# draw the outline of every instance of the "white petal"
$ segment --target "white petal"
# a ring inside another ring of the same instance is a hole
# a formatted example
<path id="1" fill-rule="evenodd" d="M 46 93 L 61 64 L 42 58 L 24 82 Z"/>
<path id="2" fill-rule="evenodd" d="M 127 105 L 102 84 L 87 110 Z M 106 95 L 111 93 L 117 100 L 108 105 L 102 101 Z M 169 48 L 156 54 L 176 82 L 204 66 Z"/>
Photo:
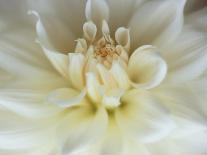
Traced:
<path id="1" fill-rule="evenodd" d="M 124 94 L 124 90 L 120 89 L 114 89 L 107 91 L 104 95 L 102 99 L 102 103 L 105 107 L 109 108 L 113 108 L 118 107 L 121 103 L 120 98 L 121 100 L 121 96 Z"/>
<path id="2" fill-rule="evenodd" d="M 161 83 L 165 77 L 165 76 L 167 72 L 167 65 L 163 59 L 161 57 L 158 52 L 158 48 L 157 50 L 155 47 L 148 45 L 144 46 L 142 46 L 136 50 L 134 52 L 131 56 L 129 60 L 128 67 L 128 73 L 132 81 L 132 85 L 137 88 L 141 88 L 142 87 L 146 89 L 149 89 L 155 87 Z"/>
<path id="3" fill-rule="evenodd" d="M 107 22 L 104 20 L 103 19 L 102 26 L 102 31 L 103 35 L 107 36 L 108 35 L 110 34 L 109 26 Z"/>
<path id="4" fill-rule="evenodd" d="M 105 0 L 87 0 L 86 6 L 85 13 L 87 20 L 92 20 L 97 25 L 101 25 L 103 20 L 106 20 L 107 21 L 109 17 L 109 10 L 108 5 Z"/>
<path id="5" fill-rule="evenodd" d="M 59 19 L 63 19 L 62 20 L 71 31 L 77 36 L 81 36 L 82 32 L 81 33 L 82 24 L 84 23 L 85 19 L 85 15 L 84 13 L 86 1 L 84 0 L 72 0 L 68 1 L 62 0 L 43 0 L 45 1 L 39 0 L 29 0 L 27 1 L 28 5 L 27 9 L 34 10 L 41 13 L 42 14 L 51 15 L 49 16 L 54 16 Z"/>
<path id="6" fill-rule="evenodd" d="M 33 118 L 38 118 L 51 116 L 56 114 L 60 112 L 62 110 L 61 109 L 55 106 L 49 105 L 45 103 L 44 98 L 46 95 L 46 93 L 44 92 L 31 90 L 17 89 L 4 89 L 0 91 L 0 105 L 5 108 L 18 114 L 19 115 L 25 116 Z"/>
<path id="7" fill-rule="evenodd" d="M 85 23 L 84 22 L 83 29 L 84 36 L 88 41 L 93 42 L 96 36 L 97 31 L 97 27 L 96 26 L 93 22 L 90 21 Z"/>
<path id="8" fill-rule="evenodd" d="M 87 43 L 85 39 L 78 39 L 77 42 L 75 50 L 75 52 L 79 53 L 77 52 L 83 53 L 87 51 Z"/>
<path id="9" fill-rule="evenodd" d="M 80 109 L 75 111 L 72 113 L 68 114 L 65 119 L 61 122 L 61 125 L 59 129 L 59 133 L 63 136 L 59 139 L 64 142 L 63 143 L 62 153 L 65 154 L 73 154 L 78 153 L 84 151 L 94 145 L 99 140 L 106 129 L 108 121 L 107 113 L 106 112 L 104 108 L 99 108 L 94 115 L 93 113 L 92 115 L 92 111 L 84 107 L 84 109 Z"/>
<path id="10" fill-rule="evenodd" d="M 156 38 L 156 45 L 159 45 L 174 40 L 175 38 L 180 32 L 182 28 L 183 20 L 183 10 L 185 2 L 185 0 L 168 0 L 166 1 L 148 1 L 142 6 L 137 11 L 134 15 L 130 22 L 129 27 L 131 32 L 133 32 L 131 35 L 132 41 L 132 45 L 137 45 L 132 48 L 134 49 L 141 45 L 148 44 L 152 43 Z"/>
<path id="11" fill-rule="evenodd" d="M 51 128 L 51 124 L 55 125 L 54 121 L 51 120 L 53 119 L 40 119 L 36 120 L 32 119 L 26 119 L 25 117 L 21 117 L 12 113 L 8 111 L 2 111 L 1 109 L 0 114 L 0 147 L 2 152 L 2 149 L 9 150 L 27 149 L 36 147 L 40 147 L 45 144 L 52 145 L 53 141 L 54 128 Z"/>
<path id="12" fill-rule="evenodd" d="M 15 29 L 7 28 L 4 33 L 2 32 L 0 36 L 0 68 L 1 68 L 5 71 L 13 75 L 20 77 L 33 77 L 48 76 L 48 72 L 53 72 L 53 70 L 39 47 L 35 42 L 34 44 L 34 34 L 32 29 L 26 26 L 22 26 L 24 27 L 16 27 Z"/>
<path id="13" fill-rule="evenodd" d="M 138 142 L 146 143 L 158 141 L 159 140 L 170 134 L 170 132 L 174 129 L 174 125 L 173 121 L 170 116 L 170 115 L 157 99 L 147 92 L 134 89 L 128 92 L 123 96 L 121 100 L 124 107 L 117 110 L 115 116 L 116 116 L 116 120 L 121 129 L 129 136 Z"/>
<path id="14" fill-rule="evenodd" d="M 115 38 L 118 44 L 122 45 L 122 46 L 128 50 L 129 50 L 130 46 L 130 40 L 129 29 L 123 28 L 125 27 L 122 27 L 118 28 L 115 34 Z"/>
<path id="15" fill-rule="evenodd" d="M 130 83 L 127 73 L 124 68 L 119 62 L 115 61 L 114 61 L 111 68 L 110 72 L 111 72 L 114 78 L 118 84 L 119 87 L 123 89 L 128 89 L 130 87 Z"/>
<path id="16" fill-rule="evenodd" d="M 206 17 L 207 12 L 207 8 L 206 7 L 198 11 L 191 13 L 188 17 L 187 15 L 186 21 L 187 23 L 194 26 L 194 28 L 195 28 L 201 31 L 206 32 L 207 32 L 207 15 Z"/>
<path id="17" fill-rule="evenodd" d="M 69 73 L 70 79 L 74 87 L 80 90 L 84 87 L 84 71 L 83 71 L 85 63 L 85 59 L 84 55 L 83 55 L 80 53 L 69 53 Z"/>
<path id="18" fill-rule="evenodd" d="M 100 145 L 101 145 L 99 150 L 100 152 L 96 151 L 101 155 L 125 155 L 123 151 L 124 151 L 124 137 L 119 128 L 114 121 L 110 119 L 108 125 L 107 132 L 103 135 L 103 139 Z"/>
<path id="19" fill-rule="evenodd" d="M 86 92 L 84 89 L 82 92 L 78 92 L 78 91 L 71 88 L 61 88 L 57 89 L 49 93 L 49 95 L 47 97 L 48 102 L 59 106 L 62 107 L 68 107 L 80 105 L 82 102 L 86 93 Z"/>
<path id="20" fill-rule="evenodd" d="M 207 51 L 206 53 L 207 48 L 206 41 L 207 43 L 207 38 L 205 34 L 204 33 L 196 32 L 192 29 L 188 28 L 186 28 L 180 36 L 179 36 L 175 42 L 168 46 L 172 49 L 168 52 L 163 52 L 163 57 L 165 58 L 169 65 L 169 72 L 167 80 L 174 83 L 181 83 L 189 81 L 195 79 L 201 75 L 207 68 Z M 167 49 L 162 49 L 165 50 Z"/>
<path id="21" fill-rule="evenodd" d="M 38 36 L 38 40 L 41 44 L 47 48 L 52 50 L 56 50 L 60 51 L 67 52 L 74 49 L 74 43 L 75 38 L 74 36 L 68 27 L 65 26 L 63 22 L 59 21 L 56 17 L 51 16 L 47 16 L 40 14 L 34 11 L 30 11 L 29 13 L 35 15 L 37 18 L 38 19 L 36 23 L 36 31 Z"/>
<path id="22" fill-rule="evenodd" d="M 155 88 L 155 90 L 153 90 L 154 95 L 157 95 L 165 106 L 169 109 L 170 109 L 171 113 L 176 116 L 191 121 L 198 123 L 204 123 L 206 115 L 205 100 L 203 105 L 202 101 L 203 102 L 202 97 L 198 96 L 192 88 L 194 88 L 187 85 L 174 84 L 170 85 L 165 85 Z M 204 85 L 205 87 L 205 82 Z"/>
<path id="23" fill-rule="evenodd" d="M 129 22 L 131 16 L 134 12 L 135 11 L 139 8 L 144 1 L 147 1 L 145 0 L 119 0 L 118 2 L 115 0 L 108 0 L 108 2 L 110 13 L 110 17 L 109 21 L 112 32 L 115 32 L 116 29 L 121 26 L 127 26 L 127 25 Z"/>
<path id="24" fill-rule="evenodd" d="M 40 44 L 45 54 L 49 60 L 55 68 L 63 77 L 68 78 L 68 56 L 64 54 L 60 53 L 56 51 L 53 51 L 43 46 L 45 45 L 41 44 Z"/>
<path id="25" fill-rule="evenodd" d="M 96 103 L 100 103 L 98 102 L 101 101 L 101 95 L 100 84 L 96 76 L 94 75 L 96 74 L 91 73 L 87 73 L 86 76 L 86 83 L 88 96 Z"/>
<path id="26" fill-rule="evenodd" d="M 108 89 L 117 87 L 117 84 L 111 73 L 109 71 L 105 66 L 101 64 L 97 64 L 97 69 L 100 75 L 102 81 L 105 87 L 106 86 Z"/>

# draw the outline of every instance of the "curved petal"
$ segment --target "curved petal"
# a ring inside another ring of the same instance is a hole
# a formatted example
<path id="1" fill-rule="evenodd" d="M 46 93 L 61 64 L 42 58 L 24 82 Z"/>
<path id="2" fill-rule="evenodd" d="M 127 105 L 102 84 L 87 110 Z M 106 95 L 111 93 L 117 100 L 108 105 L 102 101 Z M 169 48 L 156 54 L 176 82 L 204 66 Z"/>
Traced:
<path id="1" fill-rule="evenodd" d="M 93 101 L 96 103 L 100 103 L 98 102 L 101 101 L 101 86 L 95 74 L 93 73 L 87 73 L 86 76 L 86 81 L 87 93 L 88 95 L 91 99 Z"/>
<path id="2" fill-rule="evenodd" d="M 120 27 L 120 29 L 119 27 L 115 33 L 115 38 L 118 44 L 122 45 L 122 46 L 128 50 L 129 50 L 130 46 L 130 40 L 129 29 L 123 28 L 125 27 Z"/>
<path id="3" fill-rule="evenodd" d="M 63 0 L 27 0 L 29 10 L 34 10 L 40 13 L 40 14 L 54 16 L 58 19 L 59 19 L 73 32 L 75 33 L 73 34 L 77 37 L 82 35 L 82 26 L 85 20 L 85 16 L 84 13 L 86 1 L 84 0 L 71 0 L 67 1 Z"/>
<path id="4" fill-rule="evenodd" d="M 87 20 L 92 20 L 99 28 L 101 25 L 103 20 L 108 20 L 109 16 L 109 10 L 107 2 L 104 0 L 87 0 L 85 11 L 85 13 Z"/>
<path id="5" fill-rule="evenodd" d="M 101 155 L 124 155 L 124 137 L 121 132 L 117 125 L 116 124 L 113 119 L 110 119 L 108 123 L 108 127 L 107 130 L 103 136 L 103 138 L 100 144 L 101 145 L 99 151 L 96 151 Z"/>
<path id="6" fill-rule="evenodd" d="M 155 87 L 161 83 L 165 77 L 167 72 L 167 65 L 163 59 L 161 57 L 157 51 L 157 50 L 155 47 L 148 45 L 144 46 L 143 46 L 134 51 L 129 60 L 128 67 L 128 73 L 132 81 L 132 85 L 137 88 L 141 88 L 149 89 Z"/>
<path id="7" fill-rule="evenodd" d="M 186 0 L 170 0 L 164 1 L 158 0 L 160 1 L 148 1 L 142 6 L 138 10 L 134 15 L 131 20 L 129 26 L 129 27 L 132 33 L 131 35 L 132 39 L 132 45 L 136 45 L 137 46 L 132 48 L 136 48 L 141 45 L 146 44 L 151 44 L 156 38 L 156 40 L 155 44 L 159 46 L 160 45 L 164 43 L 169 42 L 175 39 L 175 38 L 180 32 L 182 28 L 183 22 L 183 10 L 185 3 Z"/>
<path id="8" fill-rule="evenodd" d="M 81 92 L 79 92 L 71 88 L 61 88 L 57 89 L 49 93 L 49 95 L 47 97 L 48 102 L 51 103 L 52 103 L 61 107 L 70 107 L 80 105 L 82 102 L 86 93 L 86 91 L 84 90 Z"/>
<path id="9" fill-rule="evenodd" d="M 97 31 L 97 27 L 96 26 L 93 22 L 90 21 L 85 23 L 84 22 L 83 29 L 84 36 L 88 41 L 93 42 L 96 36 Z"/>
<path id="10" fill-rule="evenodd" d="M 83 54 L 79 53 L 69 53 L 69 62 L 68 71 L 70 79 L 71 82 L 74 87 L 80 90 L 83 89 L 84 85 L 84 72 L 85 58 Z"/>
<path id="11" fill-rule="evenodd" d="M 113 33 L 114 33 L 117 28 L 121 26 L 127 26 L 128 22 L 129 22 L 130 18 L 136 9 L 141 6 L 144 1 L 147 1 L 145 0 L 118 0 L 120 1 L 114 0 L 107 0 L 109 7 L 110 12 L 110 16 L 109 21 L 110 27 Z"/>
<path id="12" fill-rule="evenodd" d="M 207 39 L 206 34 L 194 31 L 193 29 L 189 28 L 186 27 L 182 34 L 177 38 L 175 42 L 174 42 L 168 46 L 168 50 L 170 48 L 171 50 L 167 52 L 162 52 L 163 56 L 168 63 L 169 69 L 168 75 L 166 79 L 169 82 L 177 83 L 181 83 L 189 81 L 198 78 L 207 68 L 207 54 L 206 49 L 207 51 L 207 44 L 206 46 Z M 167 46 L 166 48 L 162 50 L 167 51 Z"/>
<path id="13" fill-rule="evenodd" d="M 55 106 L 46 104 L 44 100 L 44 98 L 46 94 L 47 93 L 39 91 L 24 89 L 4 89 L 0 91 L 0 105 L 8 110 L 13 112 L 19 115 L 28 117 L 33 118 L 37 118 L 48 117 L 56 114 L 62 111 L 61 109 Z"/>
<path id="14" fill-rule="evenodd" d="M 75 39 L 74 35 L 66 25 L 60 21 L 59 21 L 57 17 L 52 16 L 48 16 L 40 14 L 37 12 L 33 11 L 29 11 L 29 14 L 33 14 L 37 19 L 36 26 L 36 30 L 38 38 L 38 41 L 45 47 L 51 50 L 59 51 L 64 52 L 68 52 L 73 50 L 74 49 Z"/>
<path id="15" fill-rule="evenodd" d="M 117 87 L 117 84 L 114 78 L 113 77 L 113 76 L 105 66 L 101 64 L 97 64 L 96 67 L 98 71 L 102 81 L 104 85 L 104 87 L 105 85 L 107 89 L 112 89 Z"/>
<path id="16" fill-rule="evenodd" d="M 35 76 L 36 78 L 42 76 L 48 76 L 48 72 L 49 74 L 54 71 L 53 70 L 38 45 L 34 42 L 35 34 L 32 28 L 27 26 L 18 27 L 18 26 L 14 28 L 16 29 L 10 28 L 6 28 L 6 31 L 1 33 L 0 38 L 0 68 L 1 68 L 5 71 L 14 76 L 23 77 L 27 77 L 31 78 Z"/>
<path id="17" fill-rule="evenodd" d="M 25 118 L 5 110 L 6 111 L 2 110 L 0 112 L 0 145 L 1 151 L 0 151 L 2 154 L 2 149 L 9 150 L 15 150 L 28 149 L 26 150 L 36 147 L 40 147 L 43 145 L 50 145 L 53 143 L 54 133 L 54 128 L 52 128 L 52 124 L 54 127 L 55 123 L 52 119 L 40 119 L 36 120 L 32 119 L 27 119 Z"/>
<path id="18" fill-rule="evenodd" d="M 78 153 L 84 151 L 94 145 L 100 138 L 105 131 L 107 127 L 108 119 L 108 117 L 105 109 L 101 107 L 97 110 L 95 114 L 91 111 L 93 110 L 85 107 L 83 108 L 75 111 L 69 114 L 65 118 L 61 123 L 59 129 L 62 136 L 59 137 L 63 145 L 62 149 L 62 153 L 65 154 L 69 154 Z"/>
<path id="19" fill-rule="evenodd" d="M 206 32 L 207 32 L 207 15 L 206 17 L 207 11 L 207 7 L 204 8 L 198 11 L 192 13 L 187 16 L 186 21 L 188 24 L 193 25 L 193 27 L 201 31 Z"/>
<path id="20" fill-rule="evenodd" d="M 118 61 L 114 61 L 110 70 L 110 71 L 117 83 L 119 87 L 120 88 L 124 89 L 128 89 L 130 87 L 130 83 L 129 78 L 127 74 L 127 73 L 124 68 Z"/>
<path id="21" fill-rule="evenodd" d="M 103 96 L 102 100 L 102 104 L 106 107 L 110 109 L 110 108 L 114 108 L 118 107 L 121 103 L 120 98 L 121 100 L 122 95 L 124 94 L 124 90 L 120 89 L 114 89 L 107 91 Z"/>
<path id="22" fill-rule="evenodd" d="M 135 89 L 126 93 L 121 99 L 123 108 L 118 109 L 115 113 L 116 120 L 118 124 L 125 134 L 129 136 L 135 140 L 142 143 L 148 143 L 155 142 L 165 137 L 171 133 L 175 126 L 173 121 L 170 116 L 170 115 L 167 110 L 163 107 L 157 99 L 147 92 Z"/>
<path id="23" fill-rule="evenodd" d="M 63 77 L 68 78 L 69 74 L 68 76 L 68 56 L 64 54 L 60 53 L 56 51 L 51 50 L 45 47 L 44 46 L 44 45 L 40 43 L 41 46 L 45 54 L 49 60 L 55 68 Z"/>
<path id="24" fill-rule="evenodd" d="M 199 91 L 196 93 L 197 90 L 194 90 L 192 89 L 197 87 L 190 87 L 190 85 L 187 85 L 174 84 L 170 85 L 163 85 L 154 89 L 153 92 L 153 94 L 157 96 L 162 102 L 171 112 L 174 115 L 190 121 L 195 122 L 199 124 L 201 123 L 202 124 L 206 122 L 205 117 L 206 119 L 206 101 L 204 101 L 202 100 L 206 98 L 203 98 L 197 94 Z M 203 85 L 204 88 L 206 86 L 204 82 Z"/>

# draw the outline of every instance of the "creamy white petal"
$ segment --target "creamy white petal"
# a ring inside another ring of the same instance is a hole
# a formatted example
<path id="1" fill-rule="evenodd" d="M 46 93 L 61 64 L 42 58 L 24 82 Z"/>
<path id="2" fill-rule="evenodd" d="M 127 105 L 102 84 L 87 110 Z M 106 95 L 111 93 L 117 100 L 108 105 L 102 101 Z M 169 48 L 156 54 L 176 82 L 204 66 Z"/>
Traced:
<path id="1" fill-rule="evenodd" d="M 71 82 L 74 87 L 80 90 L 83 89 L 84 85 L 84 71 L 85 59 L 84 55 L 83 55 L 80 53 L 69 53 L 69 60 L 68 73 L 70 77 Z"/>
<path id="2" fill-rule="evenodd" d="M 54 51 L 47 48 L 42 44 L 40 43 L 41 46 L 45 54 L 49 60 L 55 68 L 63 77 L 68 78 L 69 74 L 68 76 L 68 56 L 64 54 L 57 51 Z"/>
<path id="3" fill-rule="evenodd" d="M 116 124 L 114 120 L 115 119 L 110 119 L 109 121 L 107 130 L 103 136 L 100 146 L 98 153 L 98 154 L 103 155 L 124 155 L 124 139 L 122 134 L 119 128 Z"/>
<path id="4" fill-rule="evenodd" d="M 189 28 L 186 27 L 186 28 L 183 32 L 177 39 L 177 40 L 170 45 L 168 45 L 168 48 L 172 49 L 166 52 L 162 52 L 163 56 L 166 60 L 168 64 L 169 68 L 169 72 L 167 80 L 171 82 L 177 83 L 181 83 L 189 81 L 197 78 L 198 77 L 206 70 L 207 66 L 207 54 L 206 52 L 207 48 L 206 41 L 207 43 L 207 38 L 205 34 L 199 32 L 195 32 L 193 29 Z M 167 47 L 163 49 L 163 50 L 167 50 Z"/>
<path id="5" fill-rule="evenodd" d="M 86 81 L 87 95 L 91 98 L 93 102 L 99 103 L 99 102 L 101 99 L 101 86 L 95 74 L 93 73 L 87 73 L 86 76 Z"/>
<path id="6" fill-rule="evenodd" d="M 207 15 L 206 17 L 207 11 L 207 7 L 206 7 L 202 9 L 192 13 L 188 15 L 186 19 L 186 23 L 193 26 L 195 28 L 200 31 L 207 32 Z"/>
<path id="7" fill-rule="evenodd" d="M 102 100 L 102 103 L 105 107 L 110 108 L 114 108 L 118 107 L 121 103 L 121 100 L 120 100 L 125 91 L 122 89 L 114 89 L 110 90 L 104 93 Z"/>
<path id="8" fill-rule="evenodd" d="M 123 67 L 118 61 L 114 61 L 110 70 L 110 71 L 117 83 L 120 88 L 124 89 L 128 89 L 130 87 L 130 83 L 129 78 L 126 71 L 125 71 Z"/>
<path id="9" fill-rule="evenodd" d="M 86 92 L 85 90 L 82 90 L 82 92 L 80 92 L 74 89 L 70 88 L 61 88 L 57 89 L 49 93 L 49 95 L 47 97 L 48 102 L 65 108 L 74 106 L 81 105 L 82 102 L 85 96 Z"/>
<path id="10" fill-rule="evenodd" d="M 183 21 L 183 10 L 185 2 L 185 0 L 171 0 L 163 1 L 159 0 L 161 1 L 148 1 L 142 6 L 137 11 L 133 16 L 130 22 L 129 27 L 131 32 L 134 32 L 131 34 L 133 49 L 136 48 L 141 45 L 145 44 L 149 44 L 156 40 L 157 39 L 155 43 L 158 45 L 174 40 L 176 36 L 180 33 L 182 27 Z"/>
<path id="11" fill-rule="evenodd" d="M 84 36 L 88 41 L 93 42 L 96 36 L 97 31 L 97 27 L 96 26 L 93 22 L 89 21 L 89 22 L 84 23 L 83 28 L 83 32 Z"/>
<path id="12" fill-rule="evenodd" d="M 43 53 L 40 52 L 41 50 L 34 42 L 35 35 L 33 30 L 26 26 L 25 27 L 21 27 L 23 28 L 18 27 L 14 30 L 6 29 L 6 31 L 1 33 L 0 38 L 0 68 L 1 68 L 5 71 L 13 75 L 20 77 L 30 77 L 30 78 L 34 76 L 38 77 L 43 76 L 48 76 L 49 72 L 53 71 L 53 70 L 45 57 Z"/>
<path id="13" fill-rule="evenodd" d="M 174 84 L 170 85 L 164 85 L 154 89 L 153 91 L 154 95 L 157 95 L 165 106 L 170 110 L 172 114 L 178 117 L 180 117 L 187 120 L 199 123 L 205 123 L 206 114 L 204 106 L 202 103 L 203 101 L 201 100 L 203 99 L 198 96 L 197 95 L 191 87 L 185 84 L 182 85 L 178 84 Z"/>
<path id="14" fill-rule="evenodd" d="M 120 29 L 119 27 L 115 33 L 115 38 L 118 44 L 122 45 L 122 46 L 128 50 L 129 50 L 130 46 L 130 40 L 129 29 L 123 28 L 125 27 L 120 27 Z"/>
<path id="15" fill-rule="evenodd" d="M 80 109 L 73 112 L 67 115 L 66 117 L 61 123 L 59 134 L 63 134 L 60 137 L 63 142 L 62 154 L 69 154 L 76 153 L 84 151 L 94 145 L 100 138 L 105 131 L 107 127 L 108 117 L 107 119 L 107 114 L 104 108 L 100 108 L 94 113 L 92 113 L 91 109 L 87 109 L 87 107 L 84 107 L 84 109 Z"/>
<path id="16" fill-rule="evenodd" d="M 117 83 L 113 76 L 105 66 L 101 64 L 97 64 L 97 65 L 96 67 L 100 75 L 102 81 L 104 85 L 105 86 L 109 89 L 111 88 L 115 88 L 117 87 Z"/>
<path id="17" fill-rule="evenodd" d="M 128 73 L 132 82 L 132 85 L 136 88 L 142 88 L 149 89 L 157 86 L 162 82 L 166 75 L 167 71 L 167 65 L 158 52 L 158 49 L 154 47 L 149 45 L 144 45 L 146 46 L 142 46 L 136 50 L 134 52 L 131 56 L 129 60 L 128 67 Z"/>
<path id="18" fill-rule="evenodd" d="M 103 20 L 108 20 L 109 16 L 109 10 L 107 2 L 104 0 L 87 0 L 86 6 L 85 13 L 87 20 L 92 20 L 96 25 L 100 27 L 102 23 Z"/>
<path id="19" fill-rule="evenodd" d="M 34 10 L 40 13 L 41 14 L 47 15 L 54 16 L 66 25 L 74 33 L 76 37 L 81 36 L 82 32 L 82 26 L 85 20 L 85 15 L 84 13 L 86 0 L 71 0 L 67 1 L 63 0 L 43 0 L 45 1 L 39 0 L 27 0 L 28 4 L 28 8 L 31 10 Z"/>
<path id="20" fill-rule="evenodd" d="M 37 118 L 53 116 L 53 115 L 57 114 L 62 111 L 61 109 L 57 107 L 52 105 L 48 105 L 44 99 L 46 95 L 46 92 L 40 91 L 31 90 L 25 89 L 1 89 L 0 94 L 0 105 L 8 110 L 13 112 L 19 115 L 24 116 L 31 118 Z"/>
<path id="21" fill-rule="evenodd" d="M 140 7 L 145 0 L 118 0 L 120 1 L 114 0 L 107 0 L 109 7 L 110 12 L 110 16 L 109 21 L 110 27 L 113 33 L 114 33 L 117 28 L 121 26 L 127 26 L 128 23 L 132 14 Z"/>
<path id="22" fill-rule="evenodd" d="M 106 20 L 103 20 L 102 25 L 102 32 L 104 36 L 106 36 L 110 34 L 109 26 Z"/>
<path id="23" fill-rule="evenodd" d="M 1 138 L 0 145 L 0 149 L 13 150 L 13 149 L 17 151 L 19 149 L 29 149 L 33 147 L 41 147 L 41 145 L 51 145 L 54 141 L 54 135 L 53 137 L 54 132 L 54 128 L 51 128 L 51 124 L 55 125 L 54 121 L 51 120 L 53 119 L 48 120 L 42 119 L 38 120 L 26 119 L 25 117 L 21 117 L 17 115 L 13 114 L 8 111 L 2 111 L 1 109 L 0 114 L 0 128 L 0 140 Z"/>
<path id="24" fill-rule="evenodd" d="M 52 50 L 57 50 L 63 52 L 68 52 L 74 49 L 74 43 L 75 38 L 74 35 L 66 25 L 62 22 L 56 17 L 51 15 L 52 16 L 48 16 L 40 14 L 39 13 L 34 11 L 30 11 L 29 13 L 35 15 L 37 19 L 36 26 L 36 30 L 38 37 L 38 41 L 45 47 Z"/>
<path id="25" fill-rule="evenodd" d="M 126 93 L 125 94 L 121 99 L 123 106 L 118 109 L 117 110 L 115 114 L 116 120 L 118 124 L 125 134 L 126 134 L 138 142 L 145 143 L 149 143 L 158 141 L 163 138 L 167 136 L 171 133 L 175 126 L 173 121 L 171 118 L 170 114 L 166 109 L 166 108 L 161 105 L 158 99 L 154 97 L 148 92 L 138 90 L 134 89 Z"/>

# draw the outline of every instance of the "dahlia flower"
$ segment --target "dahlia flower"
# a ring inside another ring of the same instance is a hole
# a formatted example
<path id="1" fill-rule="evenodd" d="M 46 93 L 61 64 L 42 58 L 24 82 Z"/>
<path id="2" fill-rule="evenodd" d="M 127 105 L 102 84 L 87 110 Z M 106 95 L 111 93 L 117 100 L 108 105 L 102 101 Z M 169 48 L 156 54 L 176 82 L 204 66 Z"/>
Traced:
<path id="1" fill-rule="evenodd" d="M 187 0 L 91 0 L 62 0 L 12 1 L 0 0 L 0 6 L 0 123 L 0 155 L 138 155 L 207 155 L 207 108 L 205 104 L 207 99 L 207 10 L 204 6 L 194 9 Z M 201 1 L 195 1 L 191 4 L 199 3 Z"/>

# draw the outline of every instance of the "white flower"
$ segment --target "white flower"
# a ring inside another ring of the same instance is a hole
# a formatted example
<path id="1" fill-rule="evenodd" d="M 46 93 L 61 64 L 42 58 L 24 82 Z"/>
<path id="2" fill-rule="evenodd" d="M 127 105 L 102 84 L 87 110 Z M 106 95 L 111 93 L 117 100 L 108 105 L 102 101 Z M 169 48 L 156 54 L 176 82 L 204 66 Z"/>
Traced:
<path id="1" fill-rule="evenodd" d="M 34 1 L 28 0 L 26 6 L 21 3 L 22 17 L 18 14 L 14 20 L 14 14 L 3 13 L 0 22 L 0 154 L 5 155 L 112 155 L 206 155 L 207 133 L 206 129 L 207 121 L 206 97 L 207 89 L 207 8 L 184 16 L 185 0 L 131 0 L 127 1 L 121 0 L 102 0 Z M 1 4 L 5 7 L 10 2 L 2 0 Z M 36 27 L 31 23 L 29 19 L 34 19 Z M 27 9 L 30 15 L 25 16 Z"/>

